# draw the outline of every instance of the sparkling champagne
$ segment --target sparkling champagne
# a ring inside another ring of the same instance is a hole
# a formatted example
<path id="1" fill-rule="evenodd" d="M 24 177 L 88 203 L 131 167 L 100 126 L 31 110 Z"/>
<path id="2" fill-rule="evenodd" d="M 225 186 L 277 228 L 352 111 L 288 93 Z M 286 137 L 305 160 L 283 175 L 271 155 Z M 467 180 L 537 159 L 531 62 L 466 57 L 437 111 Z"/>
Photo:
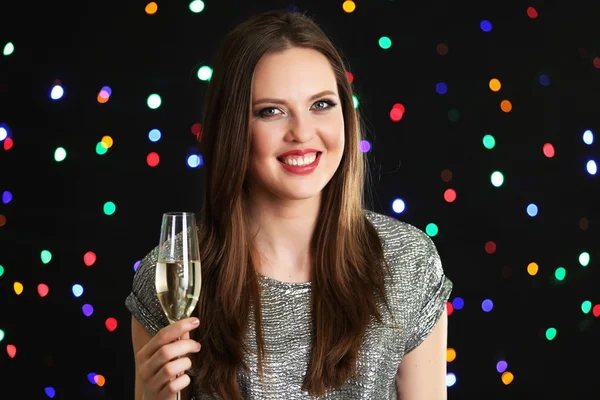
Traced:
<path id="1" fill-rule="evenodd" d="M 191 313 L 195 308 L 199 298 L 201 285 L 200 262 L 198 260 L 186 262 L 160 262 L 160 259 L 156 266 L 156 287 L 158 298 L 162 308 L 170 323 L 173 323 L 182 319 L 190 317 Z"/>

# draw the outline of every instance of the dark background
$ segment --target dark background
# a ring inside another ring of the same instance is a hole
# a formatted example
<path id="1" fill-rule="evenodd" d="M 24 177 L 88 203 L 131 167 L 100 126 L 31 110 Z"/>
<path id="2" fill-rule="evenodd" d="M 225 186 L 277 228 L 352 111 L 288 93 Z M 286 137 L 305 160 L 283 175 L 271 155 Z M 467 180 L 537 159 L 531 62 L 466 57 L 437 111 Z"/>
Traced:
<path id="1" fill-rule="evenodd" d="M 0 142 L 0 191 L 10 191 L 15 198 L 0 208 L 7 221 L 0 229 L 0 327 L 6 335 L 0 343 L 0 398 L 44 399 L 46 386 L 56 389 L 55 399 L 133 399 L 134 375 L 129 313 L 123 302 L 129 292 L 136 262 L 157 244 L 161 214 L 170 210 L 199 210 L 202 191 L 201 168 L 188 168 L 185 158 L 196 150 L 196 139 L 190 128 L 199 121 L 206 84 L 196 77 L 198 66 L 210 64 L 224 34 L 251 14 L 292 5 L 314 17 L 341 50 L 354 76 L 354 87 L 367 128 L 375 210 L 423 228 L 432 221 L 441 229 L 433 239 L 455 288 L 450 299 L 463 298 L 466 306 L 450 315 L 448 346 L 457 350 L 457 359 L 447 365 L 458 381 L 449 390 L 449 399 L 597 399 L 600 322 L 591 314 L 582 313 L 581 302 L 600 303 L 598 262 L 599 178 L 584 171 L 587 159 L 598 158 L 598 144 L 584 145 L 581 134 L 587 129 L 600 133 L 600 70 L 592 63 L 600 50 L 599 13 L 589 2 L 481 2 L 356 0 L 357 9 L 349 15 L 342 10 L 342 1 L 205 1 L 206 9 L 197 15 L 188 10 L 188 1 L 159 1 L 156 15 L 145 14 L 146 1 L 127 1 L 1 2 L 0 44 L 15 43 L 15 53 L 0 57 L 0 122 L 7 126 L 15 147 L 7 151 Z M 516 379 L 504 386 L 495 365 L 504 359 Z M 115 143 L 102 157 L 95 152 L 96 144 L 107 134 Z M 394 103 L 401 103 L 407 108 L 400 122 L 390 121 L 389 113 Z M 56 102 L 48 96 L 55 80 L 60 79 L 66 94 Z M 150 93 L 160 93 L 163 105 L 151 111 L 145 103 Z M 109 102 L 100 105 L 95 98 L 105 84 L 113 90 Z M 492 187 L 489 175 L 497 169 L 505 175 L 504 186 Z M 153 169 L 146 164 L 146 155 L 158 151 L 161 163 Z M 402 197 L 408 208 L 401 214 L 394 214 L 392 201 Z M 496 148 L 488 151 L 481 142 L 487 132 L 496 138 Z M 442 197 L 447 187 L 457 190 L 458 200 L 448 204 Z M 90 383 L 88 373 L 99 373 L 107 379 L 103 387 Z M 557 153 L 551 160 L 541 153 L 544 143 L 553 143 Z M 85 266 L 82 256 L 90 250 L 98 256 L 94 266 Z M 154 144 L 147 138 L 151 128 L 161 129 L 163 138 Z M 592 262 L 584 269 L 577 260 L 582 251 L 590 252 Z M 54 162 L 54 150 L 61 145 L 68 153 L 63 162 Z M 105 201 L 115 202 L 117 211 L 109 217 L 102 212 Z M 532 219 L 525 211 L 529 202 L 539 205 L 539 215 Z M 568 271 L 564 282 L 554 279 L 554 270 L 562 265 Z M 381 50 L 377 40 L 384 35 L 392 39 L 391 49 Z M 492 92 L 487 85 L 492 77 L 503 83 L 500 92 Z M 485 314 L 480 306 L 484 298 L 494 301 L 494 310 Z M 107 330 L 104 321 L 113 316 L 119 323 L 114 333 Z M 82 297 L 75 298 L 70 290 L 77 282 L 85 288 Z M 557 338 L 548 342 L 544 333 L 548 327 L 557 327 Z M 46 248 L 54 256 L 48 264 L 41 263 L 40 252 Z M 541 266 L 536 277 L 526 273 L 530 261 Z M 35 288 L 44 282 L 51 291 L 42 299 Z M 445 96 L 435 93 L 438 81 L 449 85 Z M 488 255 L 484 247 L 487 241 L 496 242 L 497 252 Z M 500 100 L 511 100 L 512 112 L 501 112 Z M 89 302 L 95 313 L 86 318 L 80 307 Z M 494 24 L 490 33 L 479 28 L 483 18 Z M 445 168 L 454 173 L 450 183 L 440 179 Z M 16 358 L 9 357 L 5 348 L 11 344 L 17 347 Z M 533 5 L 540 15 L 532 20 L 525 11 Z M 18 280 L 25 287 L 17 297 L 12 285 Z M 449 109 L 459 111 L 458 121 L 448 119 Z M 549 86 L 540 85 L 540 74 L 549 76 Z M 443 56 L 436 49 L 441 42 L 449 47 Z"/>

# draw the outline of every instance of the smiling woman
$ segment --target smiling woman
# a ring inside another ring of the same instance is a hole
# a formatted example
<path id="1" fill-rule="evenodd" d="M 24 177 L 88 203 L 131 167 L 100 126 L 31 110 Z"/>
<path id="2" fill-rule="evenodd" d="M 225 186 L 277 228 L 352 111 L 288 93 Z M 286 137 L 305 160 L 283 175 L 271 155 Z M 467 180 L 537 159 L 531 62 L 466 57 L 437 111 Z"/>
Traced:
<path id="1" fill-rule="evenodd" d="M 306 399 L 325 396 L 331 399 L 354 399 L 358 398 L 435 400 L 445 398 L 446 303 L 453 283 L 445 277 L 435 245 L 429 237 L 415 227 L 367 209 L 365 204 L 366 160 L 358 145 L 363 138 L 344 63 L 331 41 L 311 19 L 303 14 L 274 11 L 250 18 L 227 35 L 217 56 L 204 105 L 202 150 L 206 188 L 199 223 L 202 275 L 202 289 L 195 313 L 201 322 L 193 326 L 188 320 L 169 325 L 160 308 L 154 287 L 157 248 L 144 257 L 134 277 L 133 288 L 126 302 L 133 315 L 132 338 L 136 355 L 136 399 L 144 393 L 153 398 L 172 399 L 171 393 L 187 388 L 182 398 L 262 399 L 269 398 Z M 169 340 L 189 333 L 190 338 L 173 343 Z"/>

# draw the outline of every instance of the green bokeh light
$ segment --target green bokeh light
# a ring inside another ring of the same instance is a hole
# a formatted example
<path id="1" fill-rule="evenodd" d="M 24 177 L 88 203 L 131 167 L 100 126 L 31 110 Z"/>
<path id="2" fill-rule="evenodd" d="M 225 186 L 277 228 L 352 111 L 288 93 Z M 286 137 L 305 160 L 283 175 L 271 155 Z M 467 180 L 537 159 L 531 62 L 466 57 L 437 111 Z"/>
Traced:
<path id="1" fill-rule="evenodd" d="M 587 301 L 583 301 L 581 305 L 582 312 L 585 314 L 587 314 L 591 311 L 592 305 L 592 304 L 590 301 L 586 300 Z"/>
<path id="2" fill-rule="evenodd" d="M 546 331 L 546 338 L 551 341 L 552 340 L 556 337 L 557 333 L 557 330 L 554 328 L 548 328 Z"/>
<path id="3" fill-rule="evenodd" d="M 392 43 L 390 38 L 386 36 L 382 36 L 379 40 L 379 46 L 383 49 L 388 49 L 391 47 Z"/>
<path id="4" fill-rule="evenodd" d="M 110 202 L 106 202 L 103 207 L 103 210 L 106 215 L 113 215 L 116 210 L 116 205 L 112 202 L 108 201 Z"/>
<path id="5" fill-rule="evenodd" d="M 48 264 L 51 260 L 52 259 L 52 255 L 50 251 L 46 250 L 43 250 L 41 253 L 41 260 L 44 264 Z"/>
<path id="6" fill-rule="evenodd" d="M 199 13 L 203 11 L 205 7 L 205 5 L 203 1 L 201 0 L 194 0 L 190 2 L 189 7 L 190 11 L 191 11 L 194 13 Z"/>
<path id="7" fill-rule="evenodd" d="M 486 149 L 490 149 L 490 150 L 494 148 L 496 143 L 495 144 L 495 139 L 492 135 L 488 134 L 486 134 L 483 138 L 483 144 Z"/>
<path id="8" fill-rule="evenodd" d="M 427 234 L 431 237 L 432 237 L 436 236 L 439 232 L 438 226 L 434 223 L 430 223 L 426 226 L 425 230 Z"/>

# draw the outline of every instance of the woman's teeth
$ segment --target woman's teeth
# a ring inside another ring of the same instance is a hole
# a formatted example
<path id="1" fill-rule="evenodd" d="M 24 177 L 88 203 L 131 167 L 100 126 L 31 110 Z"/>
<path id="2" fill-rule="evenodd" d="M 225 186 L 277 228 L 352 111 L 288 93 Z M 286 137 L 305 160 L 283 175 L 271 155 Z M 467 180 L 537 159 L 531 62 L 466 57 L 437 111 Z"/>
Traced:
<path id="1" fill-rule="evenodd" d="M 303 157 L 295 156 L 293 156 L 283 157 L 279 159 L 284 163 L 288 165 L 295 166 L 302 166 L 311 164 L 316 160 L 317 154 L 318 153 L 313 153 L 312 155 L 308 155 Z"/>

